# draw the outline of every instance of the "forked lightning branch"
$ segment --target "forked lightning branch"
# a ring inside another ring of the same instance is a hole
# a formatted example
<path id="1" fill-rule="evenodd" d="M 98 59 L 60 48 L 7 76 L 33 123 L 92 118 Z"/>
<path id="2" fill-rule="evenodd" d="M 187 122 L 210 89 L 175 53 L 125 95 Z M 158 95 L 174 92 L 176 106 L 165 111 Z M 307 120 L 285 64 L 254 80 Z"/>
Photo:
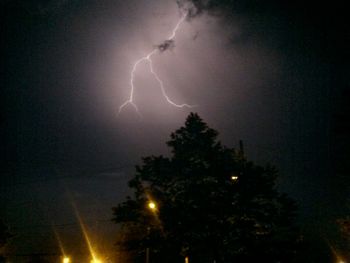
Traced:
<path id="1" fill-rule="evenodd" d="M 179 28 L 186 18 L 186 14 L 183 14 L 177 23 L 173 30 L 171 34 L 162 44 L 158 45 L 149 53 L 135 62 L 132 68 L 130 75 L 130 92 L 129 97 L 119 108 L 119 114 L 126 106 L 131 105 L 136 111 L 139 115 L 139 110 L 137 106 L 134 101 L 135 86 L 134 84 L 135 74 L 139 65 L 142 63 L 146 63 L 149 67 L 151 73 L 157 81 L 159 85 L 162 95 L 167 102 L 174 107 L 183 108 L 185 107 L 190 108 L 195 106 L 184 103 L 180 104 L 174 102 L 167 94 L 165 90 L 163 82 L 154 69 L 153 64 L 152 58 L 156 53 L 161 52 L 173 47 L 176 34 Z"/>

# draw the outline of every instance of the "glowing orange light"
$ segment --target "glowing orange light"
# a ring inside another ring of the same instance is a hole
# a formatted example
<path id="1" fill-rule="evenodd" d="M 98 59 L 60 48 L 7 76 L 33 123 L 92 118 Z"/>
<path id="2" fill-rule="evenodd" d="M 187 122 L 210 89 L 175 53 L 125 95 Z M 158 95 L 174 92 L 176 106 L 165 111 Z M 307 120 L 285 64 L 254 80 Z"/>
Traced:
<path id="1" fill-rule="evenodd" d="M 156 204 L 152 201 L 151 200 L 148 204 L 149 209 L 153 210 L 152 211 L 156 210 Z"/>
<path id="2" fill-rule="evenodd" d="M 96 253 L 93 247 L 92 241 L 91 241 L 85 226 L 83 221 L 74 203 L 71 205 L 73 205 L 74 211 L 78 220 L 79 224 L 85 240 L 91 256 L 92 258 L 91 263 L 102 263 L 102 261 L 98 260 L 96 256 Z"/>

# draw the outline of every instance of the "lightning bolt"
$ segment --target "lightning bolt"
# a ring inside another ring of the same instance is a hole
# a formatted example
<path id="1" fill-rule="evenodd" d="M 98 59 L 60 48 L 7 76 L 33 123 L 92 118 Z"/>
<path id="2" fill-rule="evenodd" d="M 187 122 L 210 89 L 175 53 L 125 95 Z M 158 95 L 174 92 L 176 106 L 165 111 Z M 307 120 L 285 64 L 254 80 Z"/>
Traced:
<path id="1" fill-rule="evenodd" d="M 185 103 L 181 104 L 177 104 L 172 100 L 169 97 L 166 93 L 163 82 L 154 70 L 152 58 L 157 52 L 158 50 L 162 51 L 160 45 L 156 47 L 149 53 L 146 56 L 142 57 L 135 62 L 132 68 L 130 75 L 130 93 L 129 97 L 119 108 L 118 115 L 123 109 L 123 108 L 129 105 L 133 106 L 138 114 L 140 115 L 139 110 L 137 106 L 134 102 L 134 90 L 135 92 L 134 80 L 135 72 L 137 71 L 137 67 L 143 62 L 148 63 L 149 68 L 151 73 L 157 81 L 161 90 L 162 95 L 169 104 L 175 107 L 182 108 L 186 107 L 191 108 L 196 105 L 190 105 Z M 181 25 L 185 20 L 187 14 L 183 13 L 181 17 L 172 31 L 171 35 L 168 37 L 164 43 L 163 51 L 168 48 L 167 43 L 171 43 L 174 39 L 178 30 Z"/>

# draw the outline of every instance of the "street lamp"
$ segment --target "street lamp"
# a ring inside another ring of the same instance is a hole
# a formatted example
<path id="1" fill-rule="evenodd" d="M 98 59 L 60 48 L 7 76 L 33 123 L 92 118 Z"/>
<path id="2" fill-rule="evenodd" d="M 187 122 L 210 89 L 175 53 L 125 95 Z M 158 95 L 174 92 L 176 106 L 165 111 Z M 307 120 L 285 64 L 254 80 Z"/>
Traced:
<path id="1" fill-rule="evenodd" d="M 232 181 L 237 181 L 238 180 L 238 176 L 232 175 L 231 178 Z"/>
<path id="2" fill-rule="evenodd" d="M 155 202 L 153 201 L 149 201 L 147 205 L 148 209 L 149 209 L 153 212 L 155 212 L 157 210 L 157 206 Z M 150 253 L 150 249 L 148 246 L 146 249 L 146 263 L 149 263 Z M 149 239 L 150 232 L 150 228 L 148 225 L 147 230 L 147 238 Z"/>
<path id="3" fill-rule="evenodd" d="M 71 261 L 69 257 L 64 257 L 63 259 L 63 263 L 70 263 Z"/>
<path id="4" fill-rule="evenodd" d="M 148 207 L 151 211 L 155 211 L 157 208 L 157 206 L 155 202 L 151 201 L 148 202 Z"/>

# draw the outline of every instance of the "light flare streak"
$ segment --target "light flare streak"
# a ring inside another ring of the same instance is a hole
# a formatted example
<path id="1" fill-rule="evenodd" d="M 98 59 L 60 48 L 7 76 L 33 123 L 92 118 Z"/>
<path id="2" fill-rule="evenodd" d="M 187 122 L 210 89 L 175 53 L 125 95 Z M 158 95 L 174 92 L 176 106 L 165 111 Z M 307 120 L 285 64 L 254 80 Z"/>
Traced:
<path id="1" fill-rule="evenodd" d="M 182 108 L 186 107 L 191 108 L 196 105 L 190 105 L 185 103 L 181 104 L 177 104 L 172 100 L 170 98 L 167 94 L 165 90 L 163 82 L 157 74 L 154 69 L 153 65 L 152 56 L 157 53 L 158 49 L 161 53 L 162 52 L 169 48 L 169 43 L 172 43 L 175 37 L 178 30 L 183 22 L 185 21 L 187 14 L 185 12 L 175 26 L 170 35 L 162 44 L 157 46 L 149 53 L 145 56 L 136 61 L 133 66 L 130 75 L 130 92 L 129 97 L 119 108 L 118 115 L 123 109 L 123 108 L 129 105 L 133 106 L 138 114 L 140 115 L 139 110 L 137 106 L 134 102 L 134 93 L 135 89 L 134 82 L 135 73 L 137 69 L 138 65 L 144 62 L 148 63 L 150 71 L 159 84 L 162 94 L 166 101 L 171 105 L 175 107 Z M 163 49 L 160 48 L 163 46 Z"/>
<path id="2" fill-rule="evenodd" d="M 55 227 L 53 225 L 52 227 L 53 231 L 55 235 L 57 241 L 62 255 L 65 257 L 66 257 L 66 253 L 64 248 L 63 243 Z"/>
<path id="3" fill-rule="evenodd" d="M 88 234 L 88 232 L 82 219 L 74 203 L 72 203 L 76 217 L 78 221 L 82 232 L 87 246 L 90 253 L 92 259 L 91 262 L 93 263 L 97 263 L 101 262 L 98 258 L 95 250 L 94 249 L 92 242 Z"/>

